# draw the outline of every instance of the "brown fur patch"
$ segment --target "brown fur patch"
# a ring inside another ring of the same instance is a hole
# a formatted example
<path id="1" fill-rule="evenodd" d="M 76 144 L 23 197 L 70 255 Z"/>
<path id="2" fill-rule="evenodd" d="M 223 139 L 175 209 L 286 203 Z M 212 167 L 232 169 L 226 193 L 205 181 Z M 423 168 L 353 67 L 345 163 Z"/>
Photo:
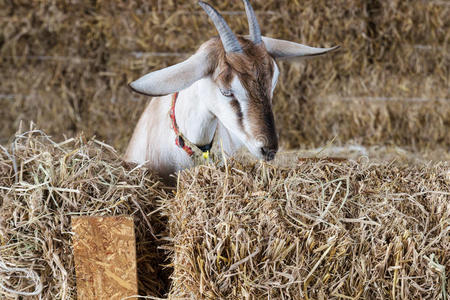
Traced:
<path id="1" fill-rule="evenodd" d="M 242 129 L 244 129 L 243 122 L 243 115 L 240 104 L 239 103 L 236 99 L 233 99 L 230 103 L 230 104 L 237 115 L 238 117 L 239 125 L 240 125 Z"/>

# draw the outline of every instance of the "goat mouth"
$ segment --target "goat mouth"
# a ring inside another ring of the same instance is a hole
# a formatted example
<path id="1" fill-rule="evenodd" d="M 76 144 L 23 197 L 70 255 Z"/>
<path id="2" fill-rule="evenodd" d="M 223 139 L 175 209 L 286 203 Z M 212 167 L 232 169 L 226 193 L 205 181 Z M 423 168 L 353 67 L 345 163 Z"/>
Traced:
<path id="1" fill-rule="evenodd" d="M 258 159 L 266 161 L 271 161 L 275 158 L 277 151 L 278 150 L 268 148 L 266 147 L 256 147 L 252 146 L 254 147 L 247 147 L 250 153 Z"/>
<path id="2" fill-rule="evenodd" d="M 278 145 L 273 145 L 265 146 L 269 143 L 265 143 L 263 138 L 259 138 L 261 139 L 256 139 L 256 141 L 248 141 L 244 142 L 244 144 L 249 152 L 256 158 L 260 160 L 268 161 L 272 161 L 275 157 L 277 153 L 278 149 Z"/>

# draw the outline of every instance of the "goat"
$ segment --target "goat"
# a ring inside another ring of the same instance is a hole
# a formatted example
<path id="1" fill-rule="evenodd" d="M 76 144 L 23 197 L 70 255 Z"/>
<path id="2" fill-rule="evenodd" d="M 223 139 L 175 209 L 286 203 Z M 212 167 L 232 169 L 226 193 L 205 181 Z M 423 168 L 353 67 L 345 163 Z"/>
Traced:
<path id="1" fill-rule="evenodd" d="M 145 75 L 128 85 L 133 91 L 156 98 L 149 103 L 138 122 L 128 146 L 124 159 L 129 162 L 144 164 L 165 178 L 175 172 L 194 165 L 194 157 L 208 152 L 214 138 L 221 141 L 224 153 L 231 155 L 241 147 L 245 145 L 252 155 L 260 159 L 269 160 L 273 159 L 278 149 L 278 140 L 272 108 L 272 97 L 280 73 L 275 60 L 301 58 L 322 55 L 338 48 L 315 48 L 288 41 L 261 36 L 260 28 L 253 9 L 248 0 L 243 0 L 248 20 L 250 36 L 235 36 L 221 15 L 210 5 L 201 1 L 199 3 L 216 27 L 220 37 L 212 38 L 201 45 L 195 54 L 183 62 Z"/>

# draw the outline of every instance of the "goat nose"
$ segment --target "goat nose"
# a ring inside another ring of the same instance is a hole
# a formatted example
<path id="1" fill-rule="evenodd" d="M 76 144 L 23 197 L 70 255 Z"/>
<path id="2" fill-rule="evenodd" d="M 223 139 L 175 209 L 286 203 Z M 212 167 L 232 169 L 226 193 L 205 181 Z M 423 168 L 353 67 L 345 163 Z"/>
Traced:
<path id="1" fill-rule="evenodd" d="M 273 160 L 277 151 L 277 149 L 276 148 L 266 147 L 261 147 L 260 150 L 265 159 L 266 160 L 268 161 Z"/>

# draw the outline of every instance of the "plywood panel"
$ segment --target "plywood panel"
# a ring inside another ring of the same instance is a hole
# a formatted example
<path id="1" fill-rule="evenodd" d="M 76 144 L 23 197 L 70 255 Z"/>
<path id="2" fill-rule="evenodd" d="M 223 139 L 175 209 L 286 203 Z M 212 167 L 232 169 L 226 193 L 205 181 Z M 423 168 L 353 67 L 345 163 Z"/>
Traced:
<path id="1" fill-rule="evenodd" d="M 120 299 L 138 294 L 137 287 L 136 254 L 135 245 L 134 223 L 132 217 L 122 216 L 114 217 L 72 217 L 72 230 L 74 231 L 73 244 L 77 285 L 77 295 L 78 299 Z"/>

